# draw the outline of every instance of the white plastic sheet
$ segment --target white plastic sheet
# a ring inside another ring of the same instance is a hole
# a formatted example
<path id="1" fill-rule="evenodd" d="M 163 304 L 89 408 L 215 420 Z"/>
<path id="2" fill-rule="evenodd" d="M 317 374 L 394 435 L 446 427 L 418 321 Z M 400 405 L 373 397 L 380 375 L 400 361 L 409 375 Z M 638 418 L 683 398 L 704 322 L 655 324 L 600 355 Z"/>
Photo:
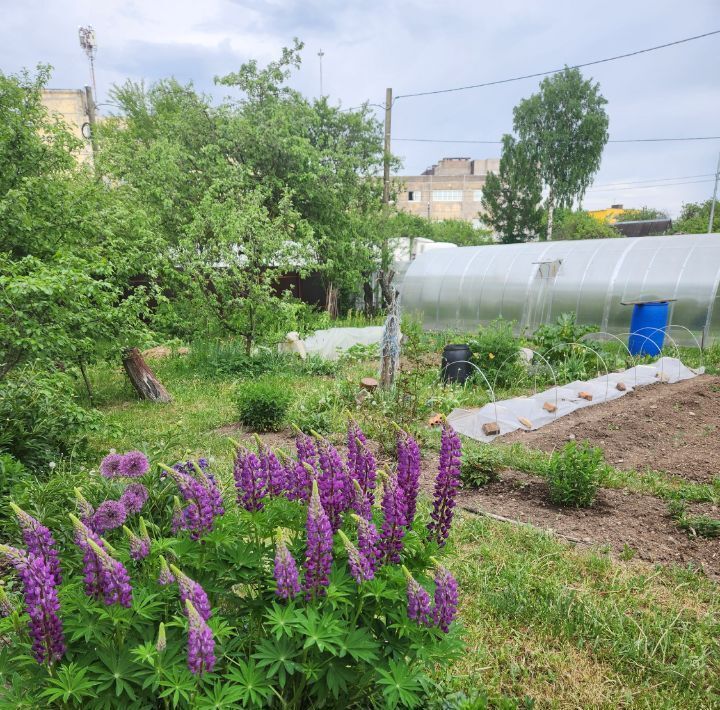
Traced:
<path id="1" fill-rule="evenodd" d="M 355 345 L 365 345 L 380 344 L 382 338 L 383 326 L 370 326 L 359 328 L 335 328 L 319 330 L 304 340 L 304 346 L 307 354 L 316 354 L 327 360 L 337 360 L 341 354 Z"/>
<path id="2" fill-rule="evenodd" d="M 638 387 L 661 383 L 673 383 L 693 378 L 704 372 L 704 368 L 694 369 L 686 367 L 678 358 L 664 357 L 649 365 L 640 365 L 621 372 L 614 372 L 586 381 L 577 381 L 526 397 L 519 397 L 488 404 L 478 409 L 454 409 L 448 417 L 448 421 L 456 431 L 478 441 L 489 442 L 497 437 L 483 434 L 482 427 L 485 423 L 497 422 L 500 428 L 500 436 L 519 429 L 535 430 L 557 419 L 581 408 L 598 404 L 619 398 Z M 551 413 L 542 407 L 546 402 L 558 408 Z M 592 397 L 592 401 L 580 397 L 580 392 L 588 392 Z M 622 382 L 626 387 L 625 391 L 617 390 L 617 382 Z M 531 423 L 529 428 L 520 421 L 520 416 Z"/>

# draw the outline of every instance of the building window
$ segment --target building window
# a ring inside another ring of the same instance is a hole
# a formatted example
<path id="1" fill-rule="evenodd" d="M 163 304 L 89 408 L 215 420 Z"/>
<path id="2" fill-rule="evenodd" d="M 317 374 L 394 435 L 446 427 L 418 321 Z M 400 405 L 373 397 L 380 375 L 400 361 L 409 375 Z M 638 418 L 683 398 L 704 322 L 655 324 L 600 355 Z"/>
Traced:
<path id="1" fill-rule="evenodd" d="M 432 200 L 438 202 L 462 202 L 463 196 L 462 190 L 432 190 Z"/>
<path id="2" fill-rule="evenodd" d="M 476 202 L 481 202 L 482 200 L 483 195 L 483 191 L 481 190 L 474 190 L 473 193 L 473 201 Z"/>
<path id="3" fill-rule="evenodd" d="M 421 191 L 413 190 L 409 191 L 408 192 L 408 201 L 413 202 L 420 202 L 421 200 L 422 195 Z"/>

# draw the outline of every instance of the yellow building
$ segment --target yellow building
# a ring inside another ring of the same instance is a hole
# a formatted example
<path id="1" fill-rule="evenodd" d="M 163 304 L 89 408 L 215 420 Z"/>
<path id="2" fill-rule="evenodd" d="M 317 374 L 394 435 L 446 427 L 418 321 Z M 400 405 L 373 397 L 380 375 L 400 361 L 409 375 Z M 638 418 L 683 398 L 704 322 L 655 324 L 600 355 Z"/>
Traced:
<path id="1" fill-rule="evenodd" d="M 84 163 L 86 162 L 92 164 L 92 149 L 89 137 L 89 118 L 85 91 L 81 89 L 43 89 L 41 101 L 51 116 L 58 116 L 65 123 L 72 134 L 83 142 L 83 147 L 79 155 L 79 160 Z"/>
<path id="2" fill-rule="evenodd" d="M 608 208 L 600 210 L 594 210 L 588 211 L 589 215 L 601 222 L 615 223 L 618 217 L 624 214 L 627 210 L 624 209 L 622 204 L 615 204 Z"/>

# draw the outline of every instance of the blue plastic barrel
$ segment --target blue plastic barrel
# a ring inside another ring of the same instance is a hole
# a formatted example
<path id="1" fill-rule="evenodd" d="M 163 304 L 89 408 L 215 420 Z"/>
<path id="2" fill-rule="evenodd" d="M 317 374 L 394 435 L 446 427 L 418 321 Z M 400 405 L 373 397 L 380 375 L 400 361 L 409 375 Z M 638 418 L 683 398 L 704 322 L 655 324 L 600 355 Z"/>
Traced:
<path id="1" fill-rule="evenodd" d="M 628 345 L 629 350 L 632 355 L 649 356 L 656 356 L 660 354 L 664 343 L 665 329 L 668 321 L 669 305 L 667 301 L 659 302 L 635 303 L 633 308 Z"/>

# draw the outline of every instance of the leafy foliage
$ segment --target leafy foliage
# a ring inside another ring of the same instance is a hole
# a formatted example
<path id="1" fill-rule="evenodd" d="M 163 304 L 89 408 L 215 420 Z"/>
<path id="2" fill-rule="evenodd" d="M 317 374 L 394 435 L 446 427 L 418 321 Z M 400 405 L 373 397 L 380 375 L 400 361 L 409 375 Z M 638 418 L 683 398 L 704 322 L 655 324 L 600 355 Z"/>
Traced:
<path id="1" fill-rule="evenodd" d="M 362 705 L 420 706 L 432 685 L 424 671 L 457 655 L 459 648 L 457 632 L 419 625 L 407 617 L 405 576 L 398 565 L 384 564 L 377 569 L 374 579 L 357 584 L 349 572 L 345 547 L 336 539 L 326 597 L 282 599 L 276 594 L 273 577 L 274 535 L 282 528 L 291 554 L 300 562 L 305 555 L 307 504 L 280 496 L 266 497 L 264 510 L 249 513 L 227 496 L 224 513 L 214 519 L 214 529 L 195 542 L 184 532 L 172 533 L 172 488 L 168 479 L 151 472 L 143 480 L 151 496 L 142 514 L 153 539 L 148 557 L 133 561 L 128 543 L 119 529 L 105 532 L 114 557 L 129 569 L 132 586 L 132 608 L 103 604 L 84 594 L 82 553 L 73 542 L 67 514 L 67 493 L 53 496 L 52 506 L 66 512 L 50 521 L 59 546 L 63 572 L 60 600 L 67 652 L 51 672 L 29 657 L 30 641 L 25 632 L 15 583 L 5 585 L 13 611 L 0 621 L 0 635 L 12 639 L 12 648 L 0 653 L 0 667 L 5 681 L 0 689 L 0 702 L 19 707 L 61 704 L 97 707 L 147 707 L 159 704 L 182 708 L 247 707 L 332 707 Z M 159 585 L 160 554 L 169 559 L 207 592 L 213 610 L 208 622 L 215 640 L 215 670 L 194 676 L 186 667 L 187 620 L 183 614 L 177 584 Z M 427 516 L 419 515 L 405 536 L 402 561 L 418 580 L 432 590 L 433 561 L 443 551 L 427 541 Z M 83 485 L 83 492 L 92 506 L 123 488 L 121 481 L 104 479 Z M 355 537 L 355 523 L 348 514 L 342 524 L 347 537 Z M 138 518 L 133 515 L 125 523 L 136 530 Z M 380 508 L 373 511 L 380 529 Z"/>
<path id="2" fill-rule="evenodd" d="M 599 168 L 603 149 L 608 139 L 608 116 L 603 106 L 608 102 L 600 93 L 598 85 L 584 79 L 579 69 L 566 67 L 563 71 L 542 80 L 539 92 L 520 102 L 513 110 L 513 126 L 521 142 L 525 144 L 539 167 L 539 175 L 548 192 L 546 203 L 548 218 L 547 239 L 553 239 L 553 212 L 556 206 L 570 208 L 574 200 L 581 199 Z"/>
<path id="3" fill-rule="evenodd" d="M 500 241 L 506 244 L 535 240 L 544 234 L 543 215 L 541 207 L 542 192 L 540 179 L 533 155 L 526 143 L 516 141 L 512 136 L 505 134 L 502 140 L 503 146 L 498 174 L 489 173 L 483 191 L 482 204 L 486 214 L 482 217 L 495 231 L 500 237 Z"/>
<path id="4" fill-rule="evenodd" d="M 548 483 L 551 500 L 559 505 L 581 507 L 587 507 L 593 504 L 603 467 L 603 451 L 599 448 L 593 448 L 586 442 L 579 444 L 575 441 L 569 441 L 561 451 L 553 454 L 548 467 Z"/>
<path id="5" fill-rule="evenodd" d="M 237 387 L 235 394 L 235 401 L 241 422 L 255 431 L 261 432 L 272 431 L 280 429 L 284 423 L 291 403 L 291 397 L 287 382 L 280 379 L 266 377 L 257 380 L 244 382 Z"/>
<path id="6" fill-rule="evenodd" d="M 555 217 L 555 225 L 553 231 L 553 240 L 570 240 L 606 238 L 616 238 L 621 236 L 619 232 L 606 222 L 599 221 L 583 210 L 574 211 L 570 210 L 557 210 Z"/>
<path id="7" fill-rule="evenodd" d="M 497 319 L 486 326 L 480 328 L 477 336 L 468 342 L 473 353 L 473 359 L 478 365 L 493 388 L 497 386 L 506 387 L 517 383 L 518 379 L 522 378 L 524 370 L 520 360 L 520 343 L 513 333 L 513 322 L 501 319 Z M 476 382 L 482 387 L 486 386 L 485 381 L 481 376 L 477 375 Z"/>
<path id="8" fill-rule="evenodd" d="M 707 233 L 708 229 L 712 201 L 708 200 L 700 203 L 687 203 L 683 204 L 680 217 L 673 222 L 673 233 L 681 234 L 685 233 L 690 234 L 698 234 Z M 720 207 L 716 202 L 712 231 L 714 234 L 720 232 Z"/>
<path id="9" fill-rule="evenodd" d="M 499 479 L 499 471 L 504 465 L 501 453 L 491 445 L 479 445 L 465 446 L 461 468 L 461 477 L 464 488 L 477 488 Z"/>
<path id="10" fill-rule="evenodd" d="M 593 343 L 587 343 L 587 347 L 577 344 L 584 335 L 598 330 L 597 326 L 577 325 L 575 313 L 562 313 L 556 320 L 555 324 L 545 324 L 539 327 L 532 336 L 532 342 L 541 354 L 552 364 L 559 364 L 565 361 L 569 356 L 574 355 L 583 358 L 587 356 L 594 361 L 596 358 L 592 351 L 588 353 L 588 348 L 594 348 Z"/>

